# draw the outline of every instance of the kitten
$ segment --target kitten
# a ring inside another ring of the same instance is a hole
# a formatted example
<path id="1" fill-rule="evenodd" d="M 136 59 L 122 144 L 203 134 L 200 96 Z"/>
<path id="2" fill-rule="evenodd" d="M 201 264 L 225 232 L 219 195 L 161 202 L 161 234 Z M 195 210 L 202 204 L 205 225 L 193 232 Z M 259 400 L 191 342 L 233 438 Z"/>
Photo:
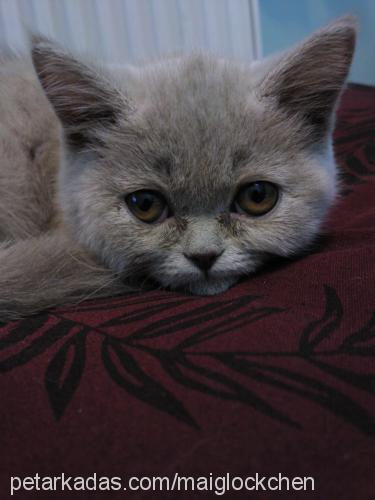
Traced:
<path id="1" fill-rule="evenodd" d="M 347 77 L 355 44 L 355 22 L 343 17 L 284 54 L 251 64 L 239 64 L 200 54 L 172 58 L 143 67 L 130 67 L 116 74 L 77 60 L 45 39 L 35 39 L 31 51 L 34 68 L 23 60 L 4 57 L 0 71 L 0 233 L 0 319 L 14 319 L 52 306 L 88 298 L 116 294 L 145 283 L 207 296 L 225 291 L 241 277 L 255 271 L 271 256 L 292 256 L 305 249 L 312 242 L 336 193 L 336 170 L 331 143 L 335 108 Z"/>

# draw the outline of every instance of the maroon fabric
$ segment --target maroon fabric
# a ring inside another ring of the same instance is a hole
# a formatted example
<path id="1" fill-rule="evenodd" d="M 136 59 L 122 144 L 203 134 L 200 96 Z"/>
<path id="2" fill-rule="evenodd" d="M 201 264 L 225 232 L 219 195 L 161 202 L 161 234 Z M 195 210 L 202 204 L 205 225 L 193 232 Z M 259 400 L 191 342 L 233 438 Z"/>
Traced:
<path id="1" fill-rule="evenodd" d="M 375 403 L 375 88 L 353 86 L 346 92 L 340 108 L 335 150 L 342 169 L 342 198 L 330 214 L 325 233 L 312 253 L 292 262 L 281 262 L 248 279 L 219 296 L 203 298 L 158 291 L 83 303 L 77 307 L 62 308 L 31 318 L 0 326 L 0 393 L 1 499 L 9 496 L 9 476 L 59 473 L 119 476 L 144 475 L 202 475 L 231 473 L 242 476 L 281 473 L 292 476 L 314 476 L 316 493 L 227 493 L 226 498 L 317 498 L 366 499 L 375 498 Z M 121 493 L 40 494 L 35 498 L 192 498 L 209 497 L 203 493 Z M 30 498 L 33 494 L 24 492 L 14 498 Z"/>

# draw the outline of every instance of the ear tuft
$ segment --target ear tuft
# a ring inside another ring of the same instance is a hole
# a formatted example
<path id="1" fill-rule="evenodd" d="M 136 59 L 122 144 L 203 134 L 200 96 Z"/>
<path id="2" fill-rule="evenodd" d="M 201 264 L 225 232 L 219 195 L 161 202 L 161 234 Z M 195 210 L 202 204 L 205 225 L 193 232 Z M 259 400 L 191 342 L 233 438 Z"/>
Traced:
<path id="1" fill-rule="evenodd" d="M 355 46 L 357 26 L 356 20 L 351 16 L 346 16 L 338 19 L 316 33 L 280 58 L 277 64 L 266 76 L 261 84 L 261 96 L 273 98 L 279 106 L 291 113 L 297 113 L 304 118 L 307 123 L 311 125 L 317 140 L 325 136 L 330 127 L 332 114 L 349 72 Z"/>
<path id="2" fill-rule="evenodd" d="M 120 111 L 126 103 L 124 97 L 107 81 L 103 75 L 96 70 L 80 62 L 47 39 L 39 36 L 33 36 L 31 53 L 34 67 L 40 82 L 47 96 L 54 108 L 64 127 L 66 139 L 69 145 L 79 149 L 90 143 L 95 135 L 95 129 L 110 126 L 116 123 Z"/>

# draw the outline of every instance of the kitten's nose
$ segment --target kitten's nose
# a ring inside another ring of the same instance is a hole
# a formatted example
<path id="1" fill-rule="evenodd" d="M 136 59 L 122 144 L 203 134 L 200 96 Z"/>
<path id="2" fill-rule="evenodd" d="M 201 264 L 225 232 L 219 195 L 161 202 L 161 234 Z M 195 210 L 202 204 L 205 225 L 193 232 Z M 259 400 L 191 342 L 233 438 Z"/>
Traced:
<path id="1" fill-rule="evenodd" d="M 186 258 L 187 258 L 193 262 L 197 267 L 203 271 L 207 271 L 212 267 L 214 263 L 217 259 L 222 253 L 223 252 L 219 252 L 211 251 L 212 252 L 200 253 L 188 254 L 184 254 Z"/>

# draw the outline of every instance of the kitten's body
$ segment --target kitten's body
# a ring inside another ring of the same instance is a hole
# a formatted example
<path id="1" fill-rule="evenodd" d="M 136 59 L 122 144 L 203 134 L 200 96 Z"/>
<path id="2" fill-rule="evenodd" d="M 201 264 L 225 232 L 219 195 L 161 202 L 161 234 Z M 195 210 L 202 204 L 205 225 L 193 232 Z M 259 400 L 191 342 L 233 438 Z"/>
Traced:
<path id="1" fill-rule="evenodd" d="M 127 289 L 122 283 L 114 282 L 114 275 L 80 247 L 69 235 L 70 230 L 66 227 L 58 199 L 57 181 L 61 154 L 61 125 L 52 107 L 41 88 L 31 62 L 9 55 L 3 58 L 0 70 L 0 320 L 11 319 L 30 314 L 66 301 L 75 302 L 91 296 L 103 296 Z"/>
<path id="2" fill-rule="evenodd" d="M 1 61 L 0 72 L 0 217 L 0 239 L 15 240 L 37 235 L 46 230 L 51 224 L 58 209 L 54 200 L 56 191 L 55 184 L 59 161 L 60 135 L 60 126 L 52 107 L 45 96 L 41 91 L 39 83 L 31 65 L 22 60 L 10 56 Z"/>
<path id="3" fill-rule="evenodd" d="M 313 239 L 336 192 L 336 178 L 331 146 L 332 115 L 350 65 L 355 35 L 352 20 L 341 20 L 280 59 L 246 66 L 199 55 L 171 59 L 142 69 L 130 68 L 110 77 L 77 62 L 42 40 L 34 44 L 33 59 L 46 98 L 30 63 L 11 58 L 4 61 L 0 70 L 0 237 L 4 242 L 0 248 L 0 318 L 14 318 L 58 304 L 121 292 L 136 278 L 139 284 L 150 279 L 166 287 L 186 289 L 194 293 L 211 294 L 225 290 L 242 275 L 253 272 L 271 255 L 292 255 L 304 249 Z M 270 181 L 280 186 L 279 200 L 274 210 L 262 217 L 248 217 L 229 211 L 239 186 L 257 180 Z M 124 195 L 142 189 L 162 191 L 174 213 L 161 224 L 144 224 L 130 214 L 124 201 Z M 217 260 L 209 272 L 202 273 L 188 258 L 203 252 L 215 253 Z M 326 70 L 320 68 L 322 54 L 326 59 Z M 63 145 L 60 121 L 63 125 L 65 141 Z"/>

